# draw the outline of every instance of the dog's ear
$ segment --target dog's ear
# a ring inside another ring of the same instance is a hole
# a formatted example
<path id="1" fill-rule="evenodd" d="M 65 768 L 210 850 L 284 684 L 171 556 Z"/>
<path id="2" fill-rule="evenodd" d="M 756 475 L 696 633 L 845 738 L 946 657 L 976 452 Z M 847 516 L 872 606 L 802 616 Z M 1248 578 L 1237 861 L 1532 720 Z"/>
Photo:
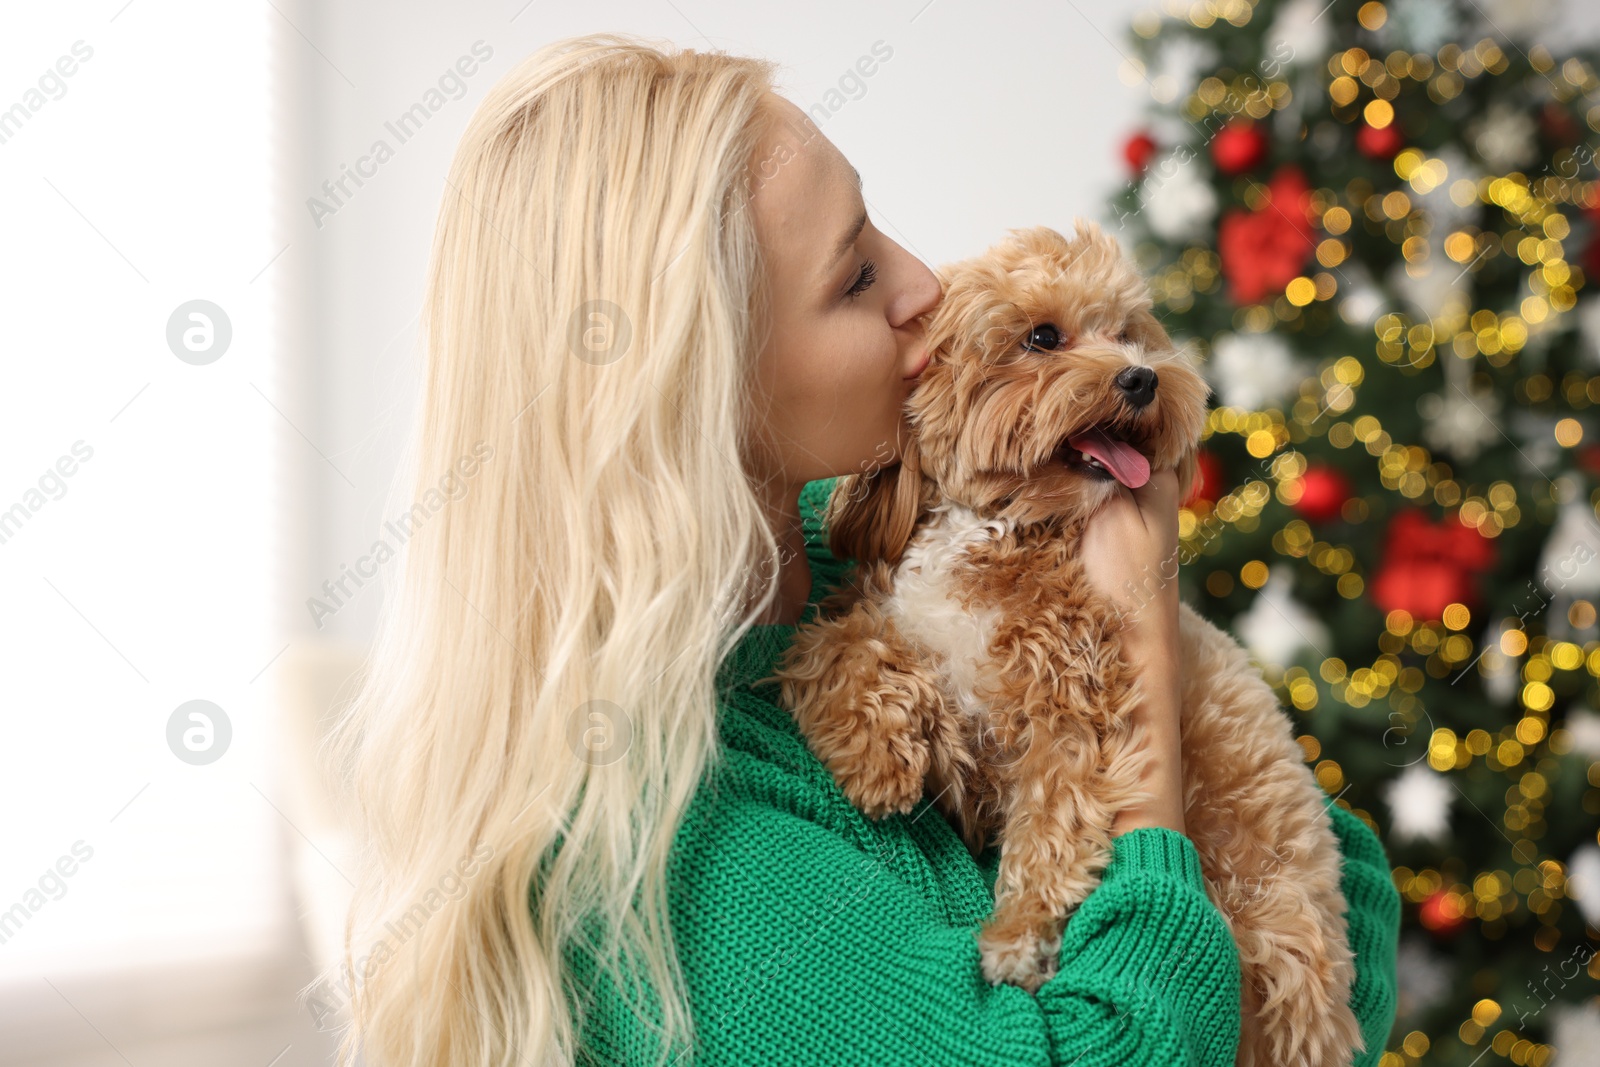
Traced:
<path id="1" fill-rule="evenodd" d="M 1188 450 L 1181 455 L 1175 467 L 1178 479 L 1178 498 L 1180 505 L 1187 504 L 1198 473 L 1198 450 Z"/>
<path id="2" fill-rule="evenodd" d="M 899 561 L 914 532 L 923 507 L 923 481 L 917 444 L 913 440 L 906 445 L 899 462 L 864 473 L 842 476 L 837 480 L 825 510 L 824 525 L 828 528 L 830 549 L 835 556 L 864 564 L 880 560 L 893 564 Z"/>
<path id="3" fill-rule="evenodd" d="M 1115 234 L 1107 229 L 1093 218 L 1081 216 L 1073 216 L 1074 241 L 1084 242 L 1085 247 L 1095 247 L 1103 250 L 1114 258 L 1124 258 L 1125 252 Z"/>

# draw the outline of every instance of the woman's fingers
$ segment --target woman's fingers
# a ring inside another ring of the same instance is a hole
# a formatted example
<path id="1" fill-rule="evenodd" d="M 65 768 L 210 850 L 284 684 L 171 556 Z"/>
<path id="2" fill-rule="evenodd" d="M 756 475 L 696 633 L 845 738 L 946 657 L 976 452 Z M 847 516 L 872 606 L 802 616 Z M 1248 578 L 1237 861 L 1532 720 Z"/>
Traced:
<path id="1" fill-rule="evenodd" d="M 1107 595 L 1119 609 L 1127 613 L 1136 630 L 1144 630 L 1143 609 L 1155 600 L 1157 616 L 1169 623 L 1176 621 L 1175 565 L 1179 551 L 1177 473 L 1171 469 L 1154 472 L 1147 484 L 1131 490 L 1119 485 L 1116 492 L 1089 521 L 1079 548 L 1091 584 Z"/>
<path id="2" fill-rule="evenodd" d="M 1169 526 L 1176 531 L 1177 495 L 1177 474 L 1171 468 L 1153 472 L 1145 484 L 1130 491 L 1147 527 L 1164 531 Z"/>

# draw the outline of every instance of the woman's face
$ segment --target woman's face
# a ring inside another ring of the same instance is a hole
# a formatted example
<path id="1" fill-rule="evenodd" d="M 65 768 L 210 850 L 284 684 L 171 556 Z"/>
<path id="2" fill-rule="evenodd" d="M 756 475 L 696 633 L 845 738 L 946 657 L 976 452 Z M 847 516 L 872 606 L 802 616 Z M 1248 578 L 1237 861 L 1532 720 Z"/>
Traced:
<path id="1" fill-rule="evenodd" d="M 928 359 L 917 317 L 937 305 L 941 287 L 928 267 L 876 228 L 866 214 L 858 173 L 801 109 L 775 93 L 769 100 L 774 120 L 754 163 L 752 210 L 772 293 L 771 334 L 760 356 L 757 372 L 769 470 L 760 472 L 791 494 L 807 481 L 875 469 L 898 461 L 906 429 L 903 405 Z"/>

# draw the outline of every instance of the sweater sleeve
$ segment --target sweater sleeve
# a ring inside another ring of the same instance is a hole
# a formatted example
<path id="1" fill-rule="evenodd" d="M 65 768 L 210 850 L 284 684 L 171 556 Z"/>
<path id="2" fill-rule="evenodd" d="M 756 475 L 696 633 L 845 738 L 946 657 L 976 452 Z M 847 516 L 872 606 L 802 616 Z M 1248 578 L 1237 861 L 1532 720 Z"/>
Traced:
<path id="1" fill-rule="evenodd" d="M 1329 810 L 1342 853 L 1341 889 L 1347 901 L 1348 938 L 1355 955 L 1356 977 L 1352 990 L 1351 1007 L 1358 1018 L 1365 1041 L 1365 1051 L 1356 1058 L 1353 1067 L 1374 1067 L 1382 1057 L 1396 1016 L 1398 996 L 1397 953 L 1400 919 L 1400 899 L 1383 846 L 1376 833 L 1352 812 L 1335 804 Z"/>
<path id="2" fill-rule="evenodd" d="M 933 913 L 925 898 L 877 857 L 842 835 L 779 805 L 723 794 L 712 812 L 686 822 L 669 895 L 675 936 L 697 1028 L 696 1063 L 930 1065 L 1199 1065 L 1229 1067 L 1235 1062 L 1240 1016 L 1238 956 L 1224 920 L 1205 894 L 1195 845 L 1187 837 L 1166 828 L 1141 828 L 1114 838 L 1114 857 L 1063 931 L 1059 970 L 1035 995 L 1015 986 L 990 986 L 981 973 L 976 925 L 952 925 Z M 631 1029 L 624 1042 L 605 1036 L 604 1062 L 646 1062 L 656 1049 Z"/>
<path id="3" fill-rule="evenodd" d="M 1400 895 L 1390 874 L 1389 859 L 1376 833 L 1349 809 L 1330 804 L 1330 816 L 1341 853 L 1342 871 L 1339 886 L 1346 901 L 1346 918 L 1351 948 L 1355 953 L 1355 981 L 1350 988 L 1350 1009 L 1361 1024 L 1366 1049 L 1356 1057 L 1352 1067 L 1376 1067 L 1389 1041 L 1401 992 L 1395 962 L 1400 937 Z M 978 858 L 979 866 L 990 885 L 994 885 L 1001 850 L 990 845 Z"/>
<path id="4" fill-rule="evenodd" d="M 1386 854 L 1376 833 L 1349 809 L 1330 804 L 1329 811 L 1342 856 L 1341 891 L 1346 900 L 1348 936 L 1355 955 L 1356 977 L 1352 987 L 1350 1005 L 1360 1024 L 1366 1049 L 1355 1058 L 1352 1067 L 1374 1067 L 1381 1060 L 1396 1017 L 1398 996 L 1397 951 L 1400 922 L 1400 895 L 1395 887 Z M 995 882 L 1000 850 L 991 845 L 977 860 L 990 886 Z"/>

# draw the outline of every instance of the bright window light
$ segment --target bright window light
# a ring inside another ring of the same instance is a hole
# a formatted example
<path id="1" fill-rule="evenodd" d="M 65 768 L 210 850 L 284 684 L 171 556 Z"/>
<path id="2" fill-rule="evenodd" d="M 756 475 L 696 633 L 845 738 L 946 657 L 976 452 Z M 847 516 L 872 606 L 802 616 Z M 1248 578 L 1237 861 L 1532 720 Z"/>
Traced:
<path id="1" fill-rule="evenodd" d="M 292 929 L 282 873 L 283 798 L 273 771 L 271 665 L 286 643 L 274 601 L 283 532 L 277 449 L 293 433 L 275 356 L 272 215 L 268 4 L 135 2 L 125 5 L 17 5 L 6 12 L 0 46 L 0 193 L 7 204 L 3 258 L 5 390 L 0 390 L 0 645 L 5 651 L 0 803 L 8 822 L 0 862 L 0 980 L 22 981 L 212 956 L 264 953 L 283 943 Z M 199 760 L 222 745 L 222 717 L 171 719 L 192 700 L 222 708 L 230 735 L 219 759 Z"/>

